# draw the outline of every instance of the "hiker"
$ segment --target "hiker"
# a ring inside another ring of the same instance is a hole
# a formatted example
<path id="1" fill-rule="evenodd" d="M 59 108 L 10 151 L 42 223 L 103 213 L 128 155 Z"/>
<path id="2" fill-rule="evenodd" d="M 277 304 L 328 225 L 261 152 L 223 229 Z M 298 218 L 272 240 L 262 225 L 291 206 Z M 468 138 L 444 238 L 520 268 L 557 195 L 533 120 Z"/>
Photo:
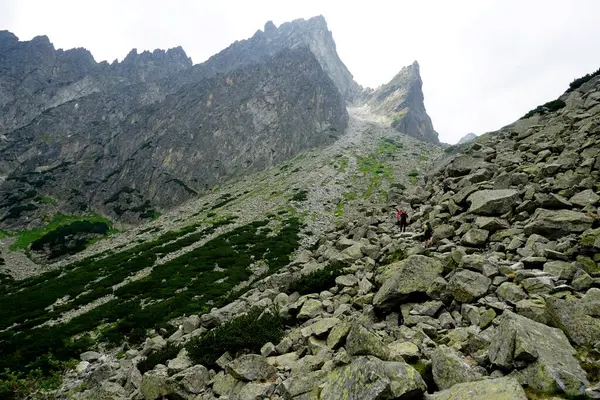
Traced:
<path id="1" fill-rule="evenodd" d="M 432 240 L 433 230 L 431 225 L 429 221 L 428 221 L 424 224 L 423 228 L 424 232 L 424 242 L 426 247 L 428 247 L 432 244 Z"/>
<path id="2" fill-rule="evenodd" d="M 406 228 L 408 225 L 408 215 L 406 211 L 404 210 L 398 210 L 396 215 L 398 223 L 401 229 L 401 232 L 405 232 Z"/>

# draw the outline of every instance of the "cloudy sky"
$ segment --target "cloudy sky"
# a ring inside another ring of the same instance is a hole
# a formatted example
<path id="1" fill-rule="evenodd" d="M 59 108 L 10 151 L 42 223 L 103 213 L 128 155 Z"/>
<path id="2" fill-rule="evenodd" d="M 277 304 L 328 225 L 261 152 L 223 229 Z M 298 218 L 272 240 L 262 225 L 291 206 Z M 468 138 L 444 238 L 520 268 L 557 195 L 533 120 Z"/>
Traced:
<path id="1" fill-rule="evenodd" d="M 325 17 L 336 41 L 339 54 L 360 85 L 375 87 L 391 79 L 401 67 L 418 59 L 424 84 L 425 104 L 442 141 L 452 144 L 469 131 L 479 134 L 499 128 L 515 120 L 529 110 L 560 95 L 573 79 L 599 68 L 600 0 L 392 0 L 388 1 L 260 0 L 52 0 L 0 0 L 0 29 L 10 30 L 22 40 L 28 40 L 37 35 L 47 35 L 57 48 L 85 47 L 91 51 L 97 61 L 121 59 L 134 47 L 139 51 L 182 46 L 195 63 L 202 62 L 234 41 L 250 37 L 270 19 L 277 25 L 287 21 L 321 14 Z"/>

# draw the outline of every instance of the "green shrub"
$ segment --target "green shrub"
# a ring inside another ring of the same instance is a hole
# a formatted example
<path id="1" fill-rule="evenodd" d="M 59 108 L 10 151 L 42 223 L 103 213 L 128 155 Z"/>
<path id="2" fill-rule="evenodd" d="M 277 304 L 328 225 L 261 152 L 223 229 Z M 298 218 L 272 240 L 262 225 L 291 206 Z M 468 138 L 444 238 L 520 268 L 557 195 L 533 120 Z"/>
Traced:
<path id="1" fill-rule="evenodd" d="M 160 350 L 154 350 L 143 359 L 137 363 L 137 367 L 139 371 L 143 374 L 148 371 L 152 370 L 158 364 L 163 364 L 165 365 L 168 360 L 176 358 L 181 348 L 180 346 L 177 346 L 170 342 L 167 346 Z"/>
<path id="2" fill-rule="evenodd" d="M 576 79 L 569 84 L 569 88 L 567 89 L 567 93 L 568 93 L 578 88 L 590 80 L 594 77 L 600 75 L 600 69 L 590 74 L 587 74 L 582 77 Z"/>
<path id="3" fill-rule="evenodd" d="M 245 352 L 258 352 L 263 345 L 268 342 L 277 343 L 282 339 L 284 328 L 284 322 L 282 318 L 260 309 L 254 308 L 244 315 L 236 317 L 216 328 L 189 342 L 186 347 L 193 362 L 209 368 L 215 367 L 217 359 L 227 352 L 235 356 Z"/>
<path id="4" fill-rule="evenodd" d="M 292 201 L 296 201 L 301 202 L 306 200 L 307 198 L 307 191 L 305 190 L 301 190 L 294 194 L 291 199 Z"/>
<path id="5" fill-rule="evenodd" d="M 301 295 L 313 293 L 319 293 L 330 288 L 335 285 L 335 278 L 343 274 L 343 265 L 340 263 L 334 263 L 321 269 L 312 272 L 299 278 L 291 283 L 288 288 L 287 293 L 299 292 Z"/>
<path id="6" fill-rule="evenodd" d="M 549 112 L 554 112 L 566 106 L 566 104 L 563 100 L 558 99 L 551 101 L 539 106 L 525 114 L 521 119 L 525 119 L 531 117 L 536 114 L 546 115 Z"/>
<path id="7" fill-rule="evenodd" d="M 66 254 L 74 254 L 83 250 L 93 238 L 88 236 L 76 238 L 73 238 L 74 235 L 85 233 L 104 236 L 110 229 L 107 223 L 98 221 L 76 221 L 59 227 L 47 233 L 40 238 L 31 242 L 31 249 L 35 251 L 41 251 L 47 246 L 50 250 L 49 259 L 56 258 Z"/>

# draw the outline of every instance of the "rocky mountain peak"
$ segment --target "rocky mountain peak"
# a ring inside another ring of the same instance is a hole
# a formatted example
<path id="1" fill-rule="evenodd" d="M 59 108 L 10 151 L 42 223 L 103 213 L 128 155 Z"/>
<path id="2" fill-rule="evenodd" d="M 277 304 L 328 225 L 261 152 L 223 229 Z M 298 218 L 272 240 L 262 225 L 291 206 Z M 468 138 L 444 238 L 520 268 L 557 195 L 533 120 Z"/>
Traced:
<path id="1" fill-rule="evenodd" d="M 468 133 L 460 139 L 457 143 L 458 144 L 463 144 L 471 141 L 477 138 L 477 137 L 478 136 L 473 133 Z"/>
<path id="2" fill-rule="evenodd" d="M 426 111 L 424 104 L 424 97 L 422 89 L 422 81 L 418 62 L 414 61 L 411 65 L 403 67 L 388 83 L 381 86 L 367 95 L 367 103 L 373 112 L 388 117 L 392 126 L 401 132 L 428 142 L 439 144 L 438 134 L 433 128 L 431 120 Z"/>

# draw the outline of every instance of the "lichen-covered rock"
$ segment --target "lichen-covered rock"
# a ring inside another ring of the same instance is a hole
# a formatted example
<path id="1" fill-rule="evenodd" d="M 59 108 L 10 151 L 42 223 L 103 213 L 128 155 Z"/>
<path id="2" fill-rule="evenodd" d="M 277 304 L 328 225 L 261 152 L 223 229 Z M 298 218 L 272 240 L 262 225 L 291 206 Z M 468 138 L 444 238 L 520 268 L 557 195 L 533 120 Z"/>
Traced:
<path id="1" fill-rule="evenodd" d="M 515 378 L 504 377 L 502 378 L 490 379 L 486 380 L 462 383 L 456 385 L 451 388 L 426 396 L 426 400 L 519 400 L 527 400 L 524 390 Z"/>
<path id="2" fill-rule="evenodd" d="M 418 346 L 413 343 L 409 342 L 401 341 L 396 341 L 388 344 L 387 347 L 388 359 L 391 361 L 403 361 L 410 362 L 418 360 L 420 353 Z"/>
<path id="3" fill-rule="evenodd" d="M 520 382 L 540 392 L 550 394 L 557 393 L 564 393 L 568 396 L 576 396 L 583 395 L 588 382 L 585 373 L 574 356 L 575 351 L 562 331 L 552 328 L 506 310 L 499 320 L 499 324 L 489 350 L 489 359 L 494 364 L 507 369 L 513 369 L 525 361 L 527 367 L 518 369 L 514 374 Z"/>
<path id="4" fill-rule="evenodd" d="M 376 334 L 359 323 L 355 323 L 351 328 L 346 339 L 346 343 L 345 348 L 348 354 L 356 356 L 359 355 L 372 355 L 382 359 L 387 359 L 388 354 L 380 337 Z"/>
<path id="5" fill-rule="evenodd" d="M 253 381 L 261 379 L 268 379 L 277 373 L 277 369 L 270 364 L 268 362 L 266 358 L 262 356 L 253 354 L 246 355 L 243 355 L 237 358 L 228 364 L 226 368 L 229 373 L 237 379 L 247 381 Z"/>
<path id="6" fill-rule="evenodd" d="M 328 347 L 332 349 L 336 349 L 342 345 L 346 338 L 351 328 L 351 324 L 347 322 L 341 322 L 333 327 L 329 333 L 326 343 Z"/>
<path id="7" fill-rule="evenodd" d="M 549 324 L 562 330 L 568 336 L 570 340 L 576 344 L 584 346 L 592 346 L 600 340 L 600 318 L 591 315 L 586 305 L 585 301 L 570 297 L 566 299 L 561 299 L 551 296 L 547 296 L 546 301 L 547 316 Z"/>
<path id="8" fill-rule="evenodd" d="M 406 298 L 414 294 L 427 292 L 434 280 L 441 275 L 443 268 L 442 264 L 436 259 L 420 255 L 413 255 L 402 261 L 392 264 L 386 268 L 383 273 L 377 276 L 377 280 L 382 286 L 375 295 L 373 299 L 373 305 L 380 308 L 386 308 L 391 306 L 398 301 Z"/>
<path id="9" fill-rule="evenodd" d="M 144 373 L 139 390 L 144 397 L 145 400 L 155 400 L 169 395 L 175 393 L 175 386 L 173 382 L 169 381 L 169 379 L 166 367 L 161 368 L 155 368 L 154 370 Z"/>
<path id="10" fill-rule="evenodd" d="M 482 190 L 472 193 L 467 200 L 470 204 L 469 212 L 481 215 L 501 215 L 511 211 L 514 206 L 519 202 L 519 194 L 517 190 L 511 189 L 500 189 L 498 190 Z"/>
<path id="11" fill-rule="evenodd" d="M 487 240 L 489 233 L 487 230 L 479 229 L 469 229 L 461 239 L 461 244 L 468 246 L 478 247 L 484 245 Z"/>
<path id="12" fill-rule="evenodd" d="M 458 352 L 453 349 L 446 346 L 440 346 L 431 353 L 432 371 L 434 380 L 438 388 L 442 390 L 450 388 L 459 383 L 480 380 L 484 378 L 482 374 L 474 368 L 478 365 L 472 363 L 468 363 Z"/>
<path id="13" fill-rule="evenodd" d="M 374 357 L 358 357 L 350 364 L 333 370 L 325 380 L 325 384 L 321 392 L 320 400 L 374 400 L 419 398 L 426 390 L 425 382 L 416 370 L 408 364 L 401 362 L 386 362 Z"/>
<path id="14" fill-rule="evenodd" d="M 519 286 L 511 282 L 505 282 L 500 285 L 496 291 L 496 294 L 501 298 L 510 303 L 515 304 L 523 299 L 527 298 L 527 293 Z"/>
<path id="15" fill-rule="evenodd" d="M 323 309 L 323 305 L 319 300 L 315 299 L 307 299 L 303 304 L 301 309 L 297 316 L 298 319 L 305 320 L 311 319 L 317 316 L 321 313 Z"/>
<path id="16" fill-rule="evenodd" d="M 190 393 L 197 394 L 201 392 L 207 385 L 210 380 L 210 375 L 208 370 L 203 365 L 195 365 L 170 377 L 170 381 L 178 385 L 186 391 Z"/>
<path id="17" fill-rule="evenodd" d="M 479 273 L 467 270 L 457 270 L 448 283 L 447 289 L 453 296 L 456 301 L 463 302 L 471 302 L 485 295 L 491 283 L 491 279 Z"/>
<path id="18" fill-rule="evenodd" d="M 551 238 L 558 238 L 573 233 L 581 233 L 592 227 L 593 218 L 583 213 L 570 210 L 557 210 L 537 209 L 532 218 L 531 222 L 525 226 L 524 230 L 526 235 L 539 234 Z"/>

